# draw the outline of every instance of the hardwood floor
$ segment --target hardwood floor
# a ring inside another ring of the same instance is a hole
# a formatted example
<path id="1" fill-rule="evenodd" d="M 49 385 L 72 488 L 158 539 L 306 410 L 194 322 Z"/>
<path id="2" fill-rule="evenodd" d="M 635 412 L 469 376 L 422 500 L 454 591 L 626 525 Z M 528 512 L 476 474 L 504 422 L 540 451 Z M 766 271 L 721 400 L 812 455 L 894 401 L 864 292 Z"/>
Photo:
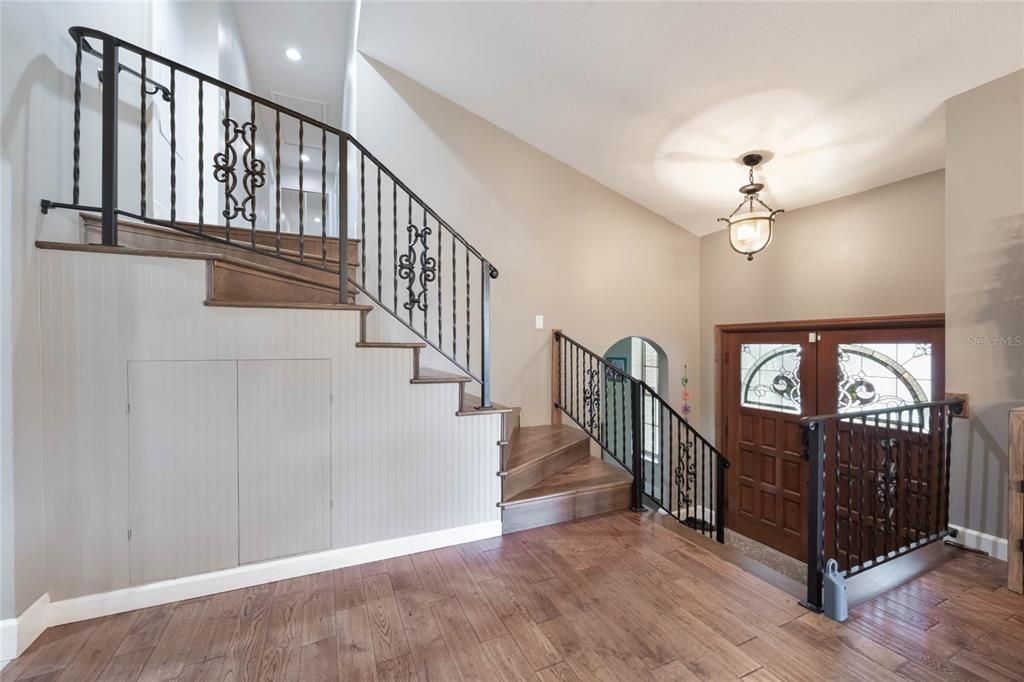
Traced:
<path id="1" fill-rule="evenodd" d="M 934 571 L 852 609 L 851 621 L 841 625 L 804 610 L 787 595 L 659 522 L 651 513 L 618 512 L 566 524 L 548 526 L 488 540 L 58 627 L 46 631 L 29 650 L 0 673 L 1 680 L 380 680 L 403 679 L 436 680 L 675 680 L 743 678 L 747 680 L 1021 679 L 1024 674 L 1024 598 L 1001 587 L 1006 565 L 966 551 Z"/>

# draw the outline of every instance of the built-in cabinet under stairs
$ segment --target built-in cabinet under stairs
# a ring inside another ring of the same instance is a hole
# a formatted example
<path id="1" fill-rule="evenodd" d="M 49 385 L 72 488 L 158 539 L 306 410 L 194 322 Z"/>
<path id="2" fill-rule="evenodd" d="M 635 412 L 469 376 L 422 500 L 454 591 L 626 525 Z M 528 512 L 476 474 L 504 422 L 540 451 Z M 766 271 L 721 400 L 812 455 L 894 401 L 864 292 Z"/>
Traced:
<path id="1" fill-rule="evenodd" d="M 629 507 L 632 476 L 620 467 L 591 456 L 591 438 L 578 428 L 565 425 L 521 427 L 514 431 L 500 475 L 503 480 L 501 504 L 503 531 L 507 533 L 562 522 Z"/>

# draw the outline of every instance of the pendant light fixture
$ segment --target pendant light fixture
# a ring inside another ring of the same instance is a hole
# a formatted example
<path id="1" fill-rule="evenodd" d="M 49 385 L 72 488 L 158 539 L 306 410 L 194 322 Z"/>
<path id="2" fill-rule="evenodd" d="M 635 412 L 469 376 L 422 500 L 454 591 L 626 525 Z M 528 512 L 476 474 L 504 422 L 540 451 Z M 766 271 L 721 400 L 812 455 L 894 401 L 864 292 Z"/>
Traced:
<path id="1" fill-rule="evenodd" d="M 726 222 L 729 227 L 729 239 L 731 247 L 739 253 L 746 255 L 748 261 L 753 260 L 753 256 L 768 246 L 772 239 L 773 225 L 776 215 L 782 213 L 783 209 L 772 209 L 760 199 L 759 194 L 764 188 L 764 184 L 755 182 L 753 169 L 764 161 L 762 154 L 753 152 L 744 155 L 741 162 L 749 168 L 748 184 L 739 188 L 739 192 L 744 196 L 743 200 L 727 218 L 719 218 L 718 222 Z"/>

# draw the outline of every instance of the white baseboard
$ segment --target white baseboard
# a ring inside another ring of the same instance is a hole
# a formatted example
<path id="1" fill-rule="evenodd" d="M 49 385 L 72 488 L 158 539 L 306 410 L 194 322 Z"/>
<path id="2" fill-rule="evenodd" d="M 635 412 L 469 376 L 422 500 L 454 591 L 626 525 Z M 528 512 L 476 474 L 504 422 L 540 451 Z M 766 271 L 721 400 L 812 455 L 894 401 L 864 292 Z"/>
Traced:
<path id="1" fill-rule="evenodd" d="M 950 524 L 949 528 L 957 530 L 956 538 L 950 538 L 950 542 L 960 545 L 968 549 L 984 552 L 993 558 L 1004 561 L 1008 560 L 1008 543 L 1007 539 L 960 526 Z"/>
<path id="2" fill-rule="evenodd" d="M 39 598 L 17 617 L 0 621 L 0 669 L 8 662 L 23 653 L 28 647 L 48 626 L 49 595 L 44 593 Z"/>
<path id="3" fill-rule="evenodd" d="M 310 554 L 300 555 L 191 576 L 53 602 L 45 594 L 18 618 L 0 622 L 0 661 L 5 661 L 21 653 L 46 627 L 59 625 L 203 596 L 429 550 L 500 536 L 503 530 L 500 520 L 476 524 Z M 9 650 L 17 653 L 9 656 Z"/>

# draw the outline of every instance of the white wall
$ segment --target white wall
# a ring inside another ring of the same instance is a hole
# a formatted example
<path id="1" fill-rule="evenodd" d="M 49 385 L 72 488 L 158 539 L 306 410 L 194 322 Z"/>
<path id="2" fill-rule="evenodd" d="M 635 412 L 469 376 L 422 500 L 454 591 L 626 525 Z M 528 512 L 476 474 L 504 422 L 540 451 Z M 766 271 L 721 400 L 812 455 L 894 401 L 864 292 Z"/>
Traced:
<path id="1" fill-rule="evenodd" d="M 947 168 L 946 173 L 946 271 L 945 294 L 946 318 L 946 382 L 949 390 L 969 393 L 972 417 L 955 430 L 951 487 L 960 493 L 951 496 L 951 523 L 1002 537 L 1006 537 L 1008 410 L 1024 404 L 1024 69 L 954 97 L 946 103 Z"/>
<path id="2" fill-rule="evenodd" d="M 40 198 L 71 201 L 74 46 L 66 30 L 74 24 L 99 28 L 143 45 L 148 44 L 149 16 L 146 3 L 3 2 L 0 6 L 2 41 L 2 143 L 5 200 L 0 218 L 0 248 L 5 262 L 0 289 L 4 338 L 2 344 L 4 441 L 0 442 L 5 489 L 13 494 L 3 495 L 2 572 L 0 619 L 20 613 L 44 591 L 46 568 L 43 544 L 43 458 L 41 436 L 49 421 L 42 402 L 37 253 L 32 243 L 40 237 L 74 239 L 77 235 L 75 216 L 55 214 L 45 218 L 39 213 Z M 94 202 L 98 199 L 99 175 L 98 135 L 88 129 L 98 130 L 99 93 L 96 74 L 100 62 L 86 55 L 83 64 L 82 202 Z M 122 130 L 137 130 L 138 118 L 125 118 Z M 129 163 L 131 150 L 124 149 L 121 162 Z M 122 184 L 122 194 L 132 197 L 130 186 Z"/>
<path id="3" fill-rule="evenodd" d="M 655 340 L 667 352 L 669 365 L 669 400 L 678 407 L 682 365 L 689 362 L 692 386 L 698 375 L 698 313 L 699 245 L 696 237 L 568 167 L 384 65 L 359 58 L 358 103 L 360 140 L 485 256 L 491 259 L 502 274 L 491 285 L 494 400 L 523 408 L 523 425 L 550 422 L 550 329 L 559 327 L 599 353 L 621 338 L 635 334 Z M 534 316 L 544 314 L 546 329 L 534 329 Z"/>
<path id="4" fill-rule="evenodd" d="M 44 396 L 50 421 L 46 451 L 46 540 L 49 562 L 46 589 L 54 601 L 128 586 L 128 432 L 126 364 L 130 361 L 163 360 L 328 359 L 331 367 L 331 488 L 333 501 L 331 547 L 338 548 L 498 520 L 500 415 L 457 417 L 458 391 L 456 385 L 411 385 L 412 357 L 410 350 L 356 349 L 359 316 L 356 312 L 335 311 L 228 309 L 202 306 L 206 285 L 203 262 L 47 251 L 42 253 Z"/>

